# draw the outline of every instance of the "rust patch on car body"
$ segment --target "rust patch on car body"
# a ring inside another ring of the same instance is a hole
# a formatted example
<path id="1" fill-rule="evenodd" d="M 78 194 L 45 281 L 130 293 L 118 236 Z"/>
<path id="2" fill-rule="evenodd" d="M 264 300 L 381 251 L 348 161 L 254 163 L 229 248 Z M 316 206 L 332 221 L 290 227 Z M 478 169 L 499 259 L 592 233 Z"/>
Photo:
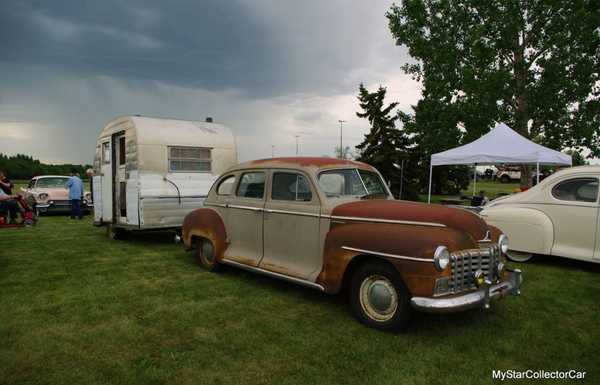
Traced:
<path id="1" fill-rule="evenodd" d="M 200 208 L 189 213 L 184 219 L 182 226 L 182 236 L 184 243 L 187 248 L 194 248 L 193 241 L 194 237 L 200 237 L 208 239 L 213 243 L 215 254 L 217 261 L 221 260 L 227 247 L 227 239 L 226 230 L 222 219 L 218 212 L 210 208 Z"/>
<path id="2" fill-rule="evenodd" d="M 332 166 L 338 166 L 357 167 L 371 170 L 375 169 L 368 164 L 356 161 L 333 158 L 317 157 L 281 157 L 279 158 L 270 158 L 255 160 L 247 163 L 251 165 L 278 164 L 286 164 L 304 167 L 311 167 L 324 168 Z"/>
<path id="3" fill-rule="evenodd" d="M 392 263 L 400 273 L 410 292 L 414 295 L 431 295 L 436 278 L 449 274 L 448 270 L 440 274 L 433 265 L 433 256 L 436 248 L 441 245 L 446 246 L 451 251 L 477 247 L 477 243 L 467 234 L 456 229 L 444 227 L 431 227 L 400 224 L 357 222 L 350 222 L 345 224 L 337 224 L 332 227 L 327 236 L 324 248 L 324 261 L 323 268 L 317 279 L 317 283 L 325 287 L 326 292 L 335 293 L 340 290 L 346 269 L 353 258 L 360 256 L 371 256 L 384 259 Z"/>
<path id="4" fill-rule="evenodd" d="M 331 215 L 333 216 L 370 219 L 378 219 L 404 221 L 428 224 L 439 224 L 469 233 L 476 241 L 484 238 L 488 230 L 487 224 L 478 216 L 465 210 L 460 210 L 446 207 L 439 205 L 431 205 L 422 203 L 406 201 L 382 200 L 360 200 L 339 205 L 334 208 Z"/>

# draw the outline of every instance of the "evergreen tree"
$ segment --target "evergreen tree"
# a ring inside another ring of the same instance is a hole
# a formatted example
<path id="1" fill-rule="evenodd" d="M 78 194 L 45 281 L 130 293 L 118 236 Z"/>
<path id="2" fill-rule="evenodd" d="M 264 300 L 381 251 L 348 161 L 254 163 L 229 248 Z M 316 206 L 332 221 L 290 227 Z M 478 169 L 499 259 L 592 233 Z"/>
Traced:
<path id="1" fill-rule="evenodd" d="M 370 132 L 366 134 L 363 142 L 356 147 L 360 155 L 357 160 L 367 163 L 378 169 L 390 187 L 394 195 L 398 196 L 400 181 L 400 172 L 399 167 L 404 159 L 405 169 L 402 199 L 417 199 L 417 193 L 413 183 L 407 182 L 411 180 L 411 174 L 408 170 L 409 149 L 411 142 L 406 133 L 396 127 L 395 123 L 398 118 L 397 114 L 392 113 L 398 103 L 394 102 L 385 107 L 385 100 L 386 88 L 380 86 L 377 91 L 371 93 L 360 83 L 358 98 L 362 112 L 357 112 L 357 116 L 368 120 L 371 126 Z"/>

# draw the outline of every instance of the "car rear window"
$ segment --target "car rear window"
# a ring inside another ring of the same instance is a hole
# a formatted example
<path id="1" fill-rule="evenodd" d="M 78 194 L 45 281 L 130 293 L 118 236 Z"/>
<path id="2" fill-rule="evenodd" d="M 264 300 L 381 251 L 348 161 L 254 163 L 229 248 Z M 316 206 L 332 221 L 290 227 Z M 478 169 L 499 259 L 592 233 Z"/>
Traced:
<path id="1" fill-rule="evenodd" d="M 242 175 L 238 187 L 236 195 L 240 197 L 262 199 L 264 195 L 265 181 L 265 172 L 248 172 L 243 174 Z"/>
<path id="2" fill-rule="evenodd" d="M 571 179 L 558 183 L 552 190 L 552 194 L 556 199 L 568 201 L 591 202 L 596 202 L 598 194 L 598 179 L 594 178 L 574 178 L 576 179 Z"/>

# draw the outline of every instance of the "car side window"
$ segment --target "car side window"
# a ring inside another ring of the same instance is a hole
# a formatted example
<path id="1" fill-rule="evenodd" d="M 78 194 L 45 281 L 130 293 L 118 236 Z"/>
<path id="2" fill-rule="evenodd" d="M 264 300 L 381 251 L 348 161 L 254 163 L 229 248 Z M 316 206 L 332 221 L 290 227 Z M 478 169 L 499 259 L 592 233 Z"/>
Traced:
<path id="1" fill-rule="evenodd" d="M 236 194 L 238 197 L 253 198 L 262 199 L 264 195 L 265 183 L 265 172 L 249 172 L 242 174 Z"/>
<path id="2" fill-rule="evenodd" d="M 231 175 L 221 180 L 217 188 L 217 195 L 230 195 L 232 192 L 235 179 L 235 175 Z"/>
<path id="3" fill-rule="evenodd" d="M 29 189 L 33 189 L 35 185 L 36 180 L 34 179 L 30 180 L 30 181 L 27 187 Z"/>
<path id="4" fill-rule="evenodd" d="M 271 199 L 275 200 L 298 201 L 302 201 L 306 202 L 312 200 L 312 195 L 309 183 L 305 177 L 297 173 L 279 172 L 273 173 L 273 179 Z"/>
<path id="5" fill-rule="evenodd" d="M 597 201 L 598 191 L 598 179 L 594 178 L 576 178 L 574 179 L 570 179 L 559 183 L 552 188 L 552 195 L 557 199 L 567 201 L 592 202 L 592 203 Z"/>

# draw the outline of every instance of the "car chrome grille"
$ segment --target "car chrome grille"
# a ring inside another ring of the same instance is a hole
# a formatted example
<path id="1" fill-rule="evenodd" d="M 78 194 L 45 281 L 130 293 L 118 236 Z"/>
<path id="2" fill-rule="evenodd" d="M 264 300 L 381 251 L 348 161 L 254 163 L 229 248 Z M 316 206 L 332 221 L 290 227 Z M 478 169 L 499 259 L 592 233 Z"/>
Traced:
<path id="1" fill-rule="evenodd" d="M 494 245 L 487 245 L 478 249 L 471 249 L 456 251 L 451 254 L 451 273 L 450 288 L 452 292 L 457 293 L 462 291 L 471 289 L 476 287 L 474 280 L 474 274 L 479 268 L 483 271 L 485 278 L 493 282 L 495 273 L 495 269 L 499 256 L 498 246 Z"/>

